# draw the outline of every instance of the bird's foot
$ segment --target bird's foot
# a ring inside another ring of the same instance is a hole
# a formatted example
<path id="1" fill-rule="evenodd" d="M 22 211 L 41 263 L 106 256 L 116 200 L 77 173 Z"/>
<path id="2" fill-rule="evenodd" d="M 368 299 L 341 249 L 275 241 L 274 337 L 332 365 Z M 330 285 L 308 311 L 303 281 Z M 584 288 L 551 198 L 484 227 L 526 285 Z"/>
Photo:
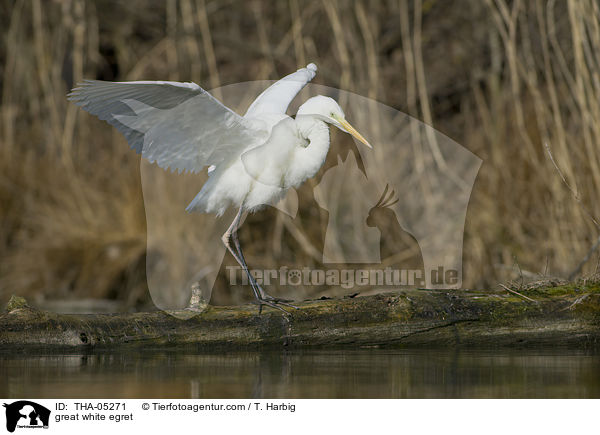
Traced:
<path id="1" fill-rule="evenodd" d="M 265 295 L 264 299 L 276 304 L 280 304 L 289 307 L 296 309 L 300 309 L 298 307 L 288 303 L 293 301 L 289 299 L 277 298 L 276 298 L 269 295 Z"/>
<path id="2" fill-rule="evenodd" d="M 261 314 L 263 305 L 266 305 L 279 310 L 283 312 L 287 315 L 291 314 L 280 305 L 296 309 L 300 308 L 294 305 L 287 303 L 292 301 L 291 300 L 276 298 L 265 294 L 265 295 L 257 299 L 256 303 L 260 304 L 259 305 L 259 314 Z"/>
<path id="3" fill-rule="evenodd" d="M 262 287 L 262 286 L 255 281 L 251 274 L 249 274 L 250 282 L 251 285 L 255 294 L 256 302 L 259 306 L 259 314 L 261 314 L 263 305 L 266 305 L 279 310 L 283 312 L 287 315 L 291 314 L 286 310 L 279 305 L 281 305 L 296 309 L 300 309 L 295 306 L 288 303 L 293 301 L 291 300 L 273 297 L 267 294 Z"/>

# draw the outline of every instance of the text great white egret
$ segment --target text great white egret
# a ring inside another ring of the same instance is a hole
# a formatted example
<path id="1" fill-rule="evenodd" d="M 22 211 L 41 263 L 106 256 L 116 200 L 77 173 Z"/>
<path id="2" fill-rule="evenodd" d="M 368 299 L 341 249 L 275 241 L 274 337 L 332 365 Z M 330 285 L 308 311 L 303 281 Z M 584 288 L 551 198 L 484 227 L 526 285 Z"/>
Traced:
<path id="1" fill-rule="evenodd" d="M 294 119 L 285 114 L 289 104 L 305 85 L 314 78 L 317 68 L 313 63 L 279 80 L 259 95 L 243 116 L 236 114 L 195 83 L 158 81 L 110 82 L 88 80 L 72 90 L 68 98 L 85 110 L 116 127 L 126 138 L 130 146 L 147 159 L 165 169 L 198 172 L 208 166 L 209 179 L 185 210 L 222 215 L 228 207 L 236 207 L 238 212 L 222 239 L 226 247 L 246 273 L 261 311 L 263 304 L 285 311 L 280 305 L 291 306 L 285 301 L 268 295 L 248 271 L 237 234 L 243 212 L 256 210 L 267 204 L 276 204 L 290 188 L 297 187 L 317 173 L 324 163 L 330 144 L 328 123 L 351 135 L 367 146 L 372 147 L 346 120 L 343 111 L 336 101 L 326 96 L 314 96 L 299 107 Z"/>

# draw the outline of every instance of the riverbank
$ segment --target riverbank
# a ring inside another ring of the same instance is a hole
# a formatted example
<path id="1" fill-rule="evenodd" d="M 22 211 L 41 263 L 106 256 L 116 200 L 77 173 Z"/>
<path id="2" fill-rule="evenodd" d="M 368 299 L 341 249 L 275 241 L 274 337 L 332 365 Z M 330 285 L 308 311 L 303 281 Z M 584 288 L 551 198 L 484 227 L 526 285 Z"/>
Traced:
<path id="1" fill-rule="evenodd" d="M 280 312 L 267 308 L 259 316 L 255 305 L 209 307 L 200 313 L 188 310 L 168 312 L 161 311 L 121 314 L 58 314 L 30 307 L 23 298 L 13 297 L 0 317 L 0 348 L 35 348 L 60 349 L 162 347 L 191 346 L 203 349 L 240 348 L 304 348 L 395 347 L 433 345 L 440 346 L 474 346 L 507 347 L 539 345 L 590 347 L 600 345 L 600 284 L 579 283 L 493 291 L 471 290 L 407 290 L 362 297 L 297 302 L 298 309 L 285 316 Z"/>

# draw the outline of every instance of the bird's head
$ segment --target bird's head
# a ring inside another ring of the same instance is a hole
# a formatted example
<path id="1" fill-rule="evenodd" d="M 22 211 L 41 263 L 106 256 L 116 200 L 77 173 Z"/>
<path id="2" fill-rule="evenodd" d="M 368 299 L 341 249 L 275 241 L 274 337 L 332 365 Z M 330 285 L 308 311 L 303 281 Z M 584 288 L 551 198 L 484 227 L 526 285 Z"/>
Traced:
<path id="1" fill-rule="evenodd" d="M 320 95 L 311 98 L 301 105 L 296 115 L 306 115 L 315 117 L 325 122 L 333 125 L 343 131 L 350 134 L 358 140 L 370 148 L 373 148 L 366 139 L 353 127 L 349 123 L 345 118 L 345 115 L 342 109 L 336 101 L 329 97 Z"/>

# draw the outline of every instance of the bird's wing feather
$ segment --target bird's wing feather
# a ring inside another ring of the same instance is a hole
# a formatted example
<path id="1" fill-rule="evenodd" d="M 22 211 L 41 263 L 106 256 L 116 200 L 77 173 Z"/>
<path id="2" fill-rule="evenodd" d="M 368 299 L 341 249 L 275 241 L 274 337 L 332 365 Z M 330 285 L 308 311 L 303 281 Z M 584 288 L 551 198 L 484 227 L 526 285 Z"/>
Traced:
<path id="1" fill-rule="evenodd" d="M 255 128 L 247 121 L 224 105 L 195 83 L 186 83 L 159 81 L 119 82 L 108 82 L 87 80 L 69 94 L 69 99 L 92 114 L 116 127 L 126 138 L 130 146 L 143 156 L 152 162 L 156 161 L 160 167 L 173 170 L 198 172 L 208 165 L 216 165 L 231 156 L 238 155 L 251 143 L 265 140 L 267 132 Z"/>
<path id="2" fill-rule="evenodd" d="M 266 142 L 242 153 L 240 157 L 246 173 L 252 177 L 255 181 L 268 186 L 273 186 L 285 189 L 292 187 L 294 183 L 290 174 L 290 165 L 295 161 L 295 153 L 298 148 L 302 146 L 304 140 L 298 137 L 294 119 L 288 117 L 275 125 L 272 130 L 271 134 Z"/>
<path id="3" fill-rule="evenodd" d="M 308 83 L 315 77 L 317 69 L 316 65 L 312 63 L 305 68 L 302 68 L 276 82 L 260 94 L 249 107 L 245 115 L 246 118 L 254 117 L 261 114 L 285 114 L 289 105 L 294 98 L 304 87 Z"/>

